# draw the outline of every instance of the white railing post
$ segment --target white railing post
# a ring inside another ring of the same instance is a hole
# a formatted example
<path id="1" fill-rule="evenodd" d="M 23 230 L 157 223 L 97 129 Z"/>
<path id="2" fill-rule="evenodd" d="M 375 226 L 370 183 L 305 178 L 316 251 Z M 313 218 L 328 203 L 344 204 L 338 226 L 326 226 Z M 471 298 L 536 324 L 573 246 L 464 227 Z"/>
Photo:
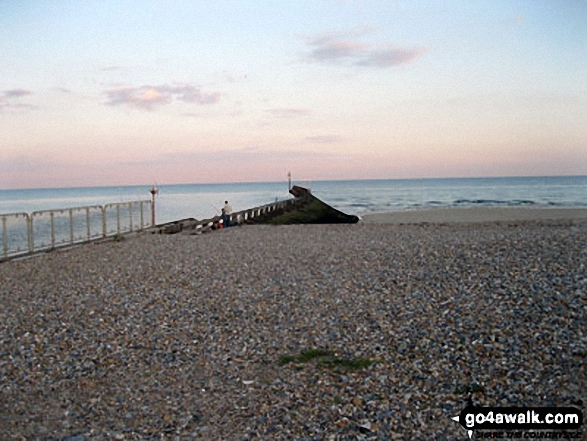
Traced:
<path id="1" fill-rule="evenodd" d="M 121 227 L 120 222 L 120 205 L 118 204 L 116 204 L 117 220 L 117 234 L 120 234 Z"/>
<path id="2" fill-rule="evenodd" d="M 4 258 L 8 258 L 8 245 L 7 241 L 8 239 L 7 234 L 6 217 L 2 215 L 2 234 L 3 248 L 3 252 Z"/>
<path id="3" fill-rule="evenodd" d="M 140 230 L 142 230 L 144 226 L 144 216 L 143 209 L 144 205 L 142 201 L 139 203 L 140 209 Z"/>
<path id="4" fill-rule="evenodd" d="M 102 234 L 103 238 L 105 238 L 107 234 L 107 228 L 106 215 L 106 211 L 105 207 L 101 207 L 102 215 Z"/>
<path id="5" fill-rule="evenodd" d="M 51 242 L 52 248 L 55 248 L 55 237 L 54 218 L 54 212 L 52 211 L 50 211 L 50 226 L 51 238 Z"/>
<path id="6" fill-rule="evenodd" d="M 86 207 L 86 214 L 87 234 L 87 239 L 88 241 L 91 240 L 91 236 L 90 217 L 90 208 L 88 207 Z"/>
<path id="7" fill-rule="evenodd" d="M 34 252 L 34 231 L 33 227 L 34 213 L 30 216 L 28 224 L 28 228 L 29 249 L 31 253 Z"/>
<path id="8" fill-rule="evenodd" d="M 70 244 L 73 244 L 74 242 L 74 233 L 73 214 L 73 209 L 69 209 L 69 213 L 70 229 Z"/>

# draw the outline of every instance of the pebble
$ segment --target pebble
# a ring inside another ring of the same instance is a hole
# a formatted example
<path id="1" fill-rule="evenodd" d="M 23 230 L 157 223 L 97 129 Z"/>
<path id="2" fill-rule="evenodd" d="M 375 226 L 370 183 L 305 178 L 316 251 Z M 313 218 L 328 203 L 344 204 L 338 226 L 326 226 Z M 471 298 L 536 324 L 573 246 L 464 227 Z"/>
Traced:
<path id="1" fill-rule="evenodd" d="M 200 235 L 142 235 L 119 242 L 104 242 L 0 264 L 0 426 L 7 439 L 229 439 L 464 439 L 465 431 L 450 418 L 461 412 L 470 397 L 477 406 L 564 406 L 587 402 L 587 292 L 586 274 L 587 222 L 546 221 L 484 224 L 246 226 Z M 328 369 L 314 362 L 280 365 L 280 357 L 325 348 L 341 359 L 366 358 L 376 363 L 357 370 Z"/>

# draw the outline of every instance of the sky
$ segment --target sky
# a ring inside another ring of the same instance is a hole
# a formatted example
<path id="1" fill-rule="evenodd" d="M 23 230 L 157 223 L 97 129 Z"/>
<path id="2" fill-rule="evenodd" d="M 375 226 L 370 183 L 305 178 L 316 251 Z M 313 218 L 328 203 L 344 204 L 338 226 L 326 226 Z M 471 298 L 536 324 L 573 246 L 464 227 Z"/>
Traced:
<path id="1" fill-rule="evenodd" d="M 295 180 L 391 179 L 440 177 L 587 175 L 587 3 L 583 0 L 405 0 L 190 0 L 99 0 L 0 0 L 0 189 L 191 183 L 284 181 L 289 170 Z"/>

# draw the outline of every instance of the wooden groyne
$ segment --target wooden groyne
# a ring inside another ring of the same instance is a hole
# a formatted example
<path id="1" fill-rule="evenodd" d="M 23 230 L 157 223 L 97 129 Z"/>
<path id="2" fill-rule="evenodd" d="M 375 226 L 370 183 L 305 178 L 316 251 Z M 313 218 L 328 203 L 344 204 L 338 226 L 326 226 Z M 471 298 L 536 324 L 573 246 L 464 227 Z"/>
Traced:
<path id="1" fill-rule="evenodd" d="M 245 210 L 232 213 L 230 217 L 232 225 L 254 224 L 270 224 L 275 225 L 298 224 L 335 224 L 346 223 L 351 224 L 359 222 L 359 217 L 352 215 L 348 215 L 328 205 L 313 195 L 310 190 L 303 187 L 295 186 L 289 191 L 295 199 L 284 200 Z M 199 234 L 223 228 L 221 215 L 206 220 L 186 219 L 164 224 L 156 227 L 153 232 L 160 234 Z"/>
<path id="2" fill-rule="evenodd" d="M 295 186 L 289 191 L 295 198 L 296 203 L 291 209 L 281 213 L 269 213 L 253 220 L 254 223 L 263 223 L 276 225 L 297 224 L 353 224 L 359 222 L 359 217 L 352 215 L 348 215 L 332 207 L 314 196 L 310 190 L 299 186 Z"/>

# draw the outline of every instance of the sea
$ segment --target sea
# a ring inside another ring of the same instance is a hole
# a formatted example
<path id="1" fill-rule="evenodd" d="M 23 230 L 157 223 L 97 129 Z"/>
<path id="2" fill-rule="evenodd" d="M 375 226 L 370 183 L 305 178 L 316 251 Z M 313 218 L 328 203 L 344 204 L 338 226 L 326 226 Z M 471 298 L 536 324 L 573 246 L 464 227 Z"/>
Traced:
<path id="1" fill-rule="evenodd" d="M 502 207 L 516 207 L 587 208 L 587 176 L 554 176 L 550 177 L 504 177 L 364 180 L 314 181 L 294 181 L 293 184 L 312 189 L 313 194 L 330 205 L 348 214 L 362 215 L 366 213 L 431 208 L 497 206 Z M 288 193 L 288 181 L 275 182 L 159 185 L 156 200 L 156 223 L 163 223 L 188 218 L 205 219 L 218 215 L 225 200 L 229 201 L 235 211 L 254 207 L 291 197 Z M 0 190 L 0 214 L 15 213 L 30 213 L 41 210 L 70 208 L 151 199 L 151 185 L 40 189 L 22 189 Z"/>

